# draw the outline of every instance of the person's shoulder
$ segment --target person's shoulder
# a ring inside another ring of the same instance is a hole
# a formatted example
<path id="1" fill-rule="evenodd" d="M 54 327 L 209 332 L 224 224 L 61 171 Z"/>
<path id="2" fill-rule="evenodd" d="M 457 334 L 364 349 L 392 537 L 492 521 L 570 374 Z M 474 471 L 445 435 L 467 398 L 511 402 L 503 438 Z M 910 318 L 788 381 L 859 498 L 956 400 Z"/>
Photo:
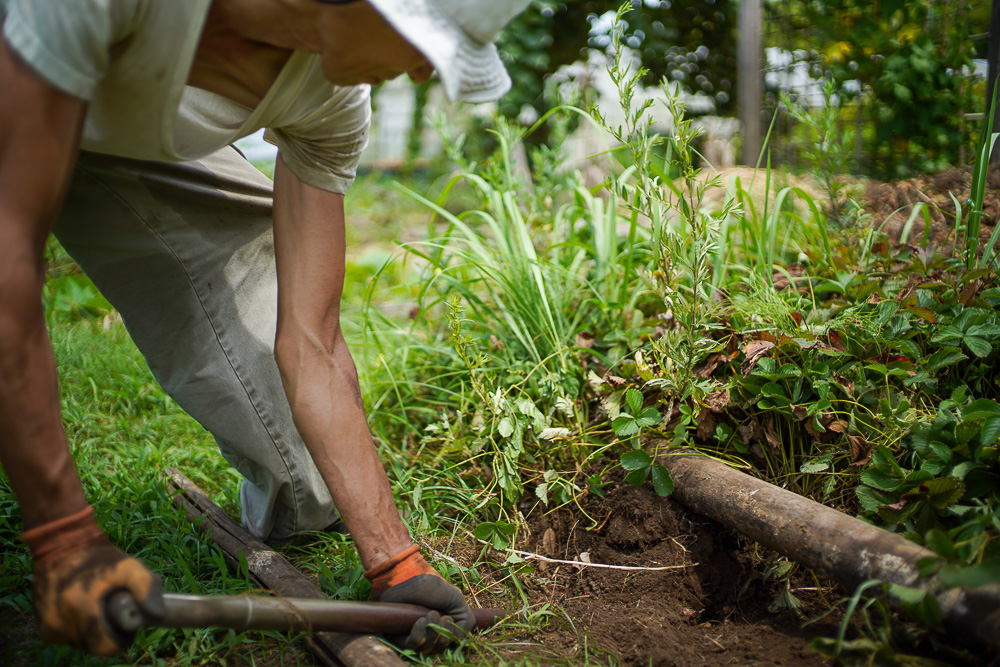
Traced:
<path id="1" fill-rule="evenodd" d="M 0 0 L 0 7 L 4 8 L 8 14 L 16 15 L 19 20 L 47 32 L 59 29 L 80 34 L 97 31 L 101 32 L 120 33 L 135 25 L 156 4 L 156 0 Z"/>
<path id="2" fill-rule="evenodd" d="M 155 0 L 5 0 L 5 19 L 2 27 L 3 35 L 10 47 L 41 76 L 66 93 L 89 100 L 109 67 L 115 45 L 123 43 L 140 32 L 142 26 L 155 22 L 156 6 L 173 3 L 159 3 Z M 177 5 L 188 5 L 192 2 L 184 2 Z"/>

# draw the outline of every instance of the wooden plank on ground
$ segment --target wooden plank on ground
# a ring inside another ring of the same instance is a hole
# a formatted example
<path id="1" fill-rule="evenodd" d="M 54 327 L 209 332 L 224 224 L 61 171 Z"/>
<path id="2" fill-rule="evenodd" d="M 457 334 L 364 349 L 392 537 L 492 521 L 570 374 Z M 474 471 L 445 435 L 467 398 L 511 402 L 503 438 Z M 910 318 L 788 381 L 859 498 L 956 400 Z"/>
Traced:
<path id="1" fill-rule="evenodd" d="M 165 473 L 169 485 L 178 491 L 174 497 L 174 503 L 183 508 L 189 518 L 212 538 L 234 562 L 238 562 L 241 552 L 257 585 L 284 597 L 327 598 L 325 594 L 281 555 L 253 536 L 215 504 L 192 482 L 178 470 L 168 469 Z M 401 667 L 406 664 L 388 647 L 372 635 L 331 632 L 317 632 L 306 637 L 307 642 L 322 664 L 337 667 Z"/>

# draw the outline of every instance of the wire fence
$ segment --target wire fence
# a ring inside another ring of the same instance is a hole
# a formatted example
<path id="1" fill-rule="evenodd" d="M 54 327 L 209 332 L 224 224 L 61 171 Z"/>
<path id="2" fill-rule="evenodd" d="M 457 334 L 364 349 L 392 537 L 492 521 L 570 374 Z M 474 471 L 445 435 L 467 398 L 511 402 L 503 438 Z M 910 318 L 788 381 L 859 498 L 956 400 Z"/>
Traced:
<path id="1" fill-rule="evenodd" d="M 836 58 L 838 43 L 831 41 L 829 27 L 817 23 L 816 13 L 802 3 L 765 0 L 763 22 L 763 55 L 762 68 L 764 91 L 761 106 L 761 120 L 766 131 L 770 128 L 768 147 L 772 163 L 794 169 L 810 166 L 803 156 L 808 143 L 816 140 L 788 111 L 783 101 L 783 95 L 805 108 L 818 111 L 831 102 L 824 93 L 824 84 L 829 77 L 831 51 Z M 975 59 L 977 51 L 984 51 L 989 37 L 989 0 L 937 0 L 930 3 L 926 18 L 918 29 L 938 46 L 951 40 L 962 40 L 975 66 L 948 73 L 963 79 L 957 99 L 964 100 L 953 111 L 959 133 L 969 139 L 958 146 L 954 158 L 963 165 L 971 153 L 969 149 L 983 115 L 984 95 L 976 95 L 985 80 L 985 60 Z M 900 110 L 887 109 L 869 85 L 861 81 L 842 80 L 845 95 L 833 98 L 832 103 L 842 103 L 837 122 L 839 133 L 849 144 L 851 167 L 857 173 L 873 173 L 875 165 L 885 164 L 885 151 L 900 150 L 902 154 L 893 156 L 893 162 L 903 167 L 902 171 L 922 171 L 915 155 L 906 155 L 908 141 L 885 142 L 885 136 L 876 136 L 875 119 Z M 872 50 L 864 44 L 855 44 L 857 58 Z M 861 11 L 873 11 L 872 4 Z M 876 52 L 868 57 L 880 57 Z"/>

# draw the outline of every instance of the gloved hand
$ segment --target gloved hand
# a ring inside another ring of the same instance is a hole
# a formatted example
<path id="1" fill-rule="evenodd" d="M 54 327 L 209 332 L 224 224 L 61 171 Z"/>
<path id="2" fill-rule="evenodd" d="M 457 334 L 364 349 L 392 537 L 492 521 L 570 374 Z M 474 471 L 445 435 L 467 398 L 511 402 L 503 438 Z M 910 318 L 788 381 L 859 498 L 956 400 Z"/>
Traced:
<path id="1" fill-rule="evenodd" d="M 31 550 L 34 557 L 33 603 L 41 625 L 41 636 L 47 642 L 68 644 L 101 656 L 108 656 L 131 645 L 133 635 L 125 635 L 108 626 L 104 615 L 104 605 L 109 593 L 126 589 L 132 594 L 141 610 L 151 619 L 163 618 L 164 612 L 161 581 L 137 560 L 127 556 L 111 544 L 94 519 L 92 507 L 88 507 L 77 513 L 24 532 L 21 537 Z"/>
<path id="2" fill-rule="evenodd" d="M 427 655 L 444 649 L 452 643 L 453 639 L 427 626 L 432 624 L 444 627 L 457 638 L 462 637 L 475 626 L 475 619 L 462 593 L 433 570 L 420 554 L 418 545 L 414 545 L 364 573 L 372 583 L 372 601 L 415 604 L 427 607 L 433 610 L 414 624 L 408 636 L 391 637 L 387 638 L 397 646 Z"/>

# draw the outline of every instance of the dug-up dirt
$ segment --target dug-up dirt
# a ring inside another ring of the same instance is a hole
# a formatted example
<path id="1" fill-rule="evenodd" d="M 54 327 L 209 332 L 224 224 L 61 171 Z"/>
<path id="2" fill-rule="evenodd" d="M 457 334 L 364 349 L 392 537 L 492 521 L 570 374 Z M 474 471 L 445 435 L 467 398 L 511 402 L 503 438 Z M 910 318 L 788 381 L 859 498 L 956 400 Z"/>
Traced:
<path id="1" fill-rule="evenodd" d="M 924 216 L 918 216 L 909 235 L 909 242 L 922 245 L 926 234 L 929 245 L 940 247 L 953 247 L 955 239 L 956 206 L 953 196 L 967 213 L 972 179 L 972 168 L 952 168 L 935 175 L 927 175 L 908 180 L 885 183 L 871 181 L 866 186 L 862 202 L 866 211 L 872 215 L 872 226 L 882 226 L 883 231 L 897 241 L 915 206 L 921 203 L 925 205 L 930 217 L 930 226 L 925 225 Z M 983 207 L 984 214 L 979 234 L 980 247 L 988 241 L 1000 217 L 1000 164 L 993 164 L 988 171 Z"/>
<path id="2" fill-rule="evenodd" d="M 616 569 L 538 562 L 529 595 L 533 604 L 551 603 L 564 609 L 571 622 L 553 625 L 531 638 L 571 659 L 606 652 L 611 664 L 669 667 L 738 665 L 743 666 L 782 665 L 800 667 L 833 664 L 807 648 L 812 637 L 835 635 L 839 616 L 833 615 L 803 627 L 804 620 L 820 618 L 841 595 L 817 584 L 808 572 L 795 572 L 789 581 L 766 581 L 766 554 L 753 554 L 753 544 L 711 521 L 690 512 L 676 502 L 658 497 L 648 484 L 638 488 L 620 482 L 608 487 L 604 498 L 590 494 L 583 508 L 597 525 L 592 528 L 581 514 L 567 509 L 546 513 L 540 505 L 529 508 L 527 518 L 532 531 L 530 542 L 535 553 L 551 558 L 637 568 Z M 772 606 L 784 588 L 803 604 L 796 612 Z"/>

